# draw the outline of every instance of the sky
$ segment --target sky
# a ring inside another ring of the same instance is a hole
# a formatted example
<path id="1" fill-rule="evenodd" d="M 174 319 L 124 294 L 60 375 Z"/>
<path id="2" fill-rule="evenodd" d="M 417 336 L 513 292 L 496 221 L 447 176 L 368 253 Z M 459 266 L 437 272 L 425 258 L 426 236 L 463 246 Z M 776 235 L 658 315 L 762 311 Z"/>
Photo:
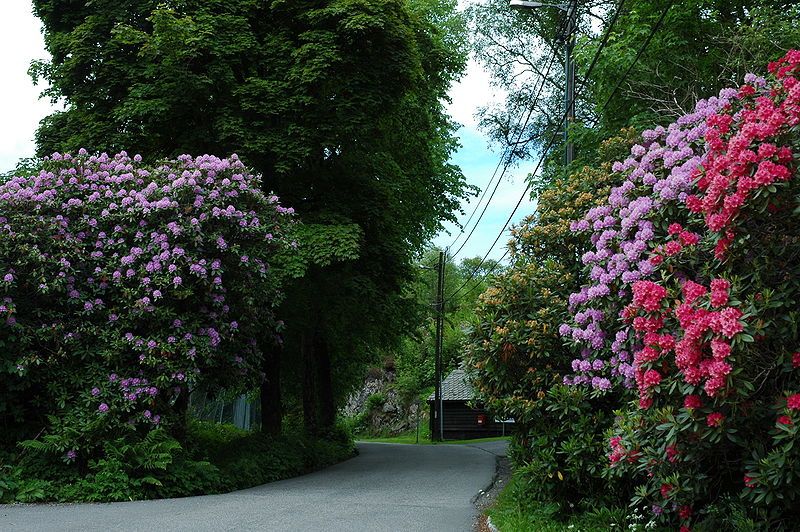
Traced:
<path id="1" fill-rule="evenodd" d="M 12 170 L 20 159 L 34 155 L 34 134 L 40 120 L 61 106 L 39 98 L 43 85 L 35 86 L 27 73 L 30 62 L 37 59 L 47 59 L 39 20 L 33 16 L 30 0 L 2 0 L 3 6 L 0 22 L 0 158 L 0 172 Z M 490 84 L 490 76 L 474 59 L 470 59 L 465 75 L 451 90 L 452 104 L 447 108 L 456 121 L 463 126 L 457 131 L 462 146 L 454 156 L 452 162 L 460 166 L 468 182 L 484 190 L 500 158 L 501 150 L 490 146 L 487 136 L 477 127 L 475 113 L 480 106 L 494 101 L 503 95 Z M 524 164 L 510 170 L 502 181 L 484 216 L 456 259 L 486 255 L 526 187 L 524 177 L 530 169 Z M 444 230 L 434 239 L 433 244 L 440 247 L 448 247 L 459 235 L 460 229 L 452 224 L 447 224 Z M 503 255 L 508 229 L 489 254 L 489 258 L 498 259 Z M 531 212 L 532 205 L 527 196 L 511 221 L 516 222 Z M 466 222 L 480 194 L 463 203 L 464 214 L 459 216 L 460 222 Z M 483 208 L 482 204 L 470 225 L 460 237 L 451 253 L 460 246 Z"/>

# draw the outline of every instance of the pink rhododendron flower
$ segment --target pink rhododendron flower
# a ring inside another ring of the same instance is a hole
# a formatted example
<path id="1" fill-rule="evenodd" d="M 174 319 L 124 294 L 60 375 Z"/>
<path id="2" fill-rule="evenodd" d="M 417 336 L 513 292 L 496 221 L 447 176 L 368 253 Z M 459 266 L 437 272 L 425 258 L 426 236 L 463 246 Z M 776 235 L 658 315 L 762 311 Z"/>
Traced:
<path id="1" fill-rule="evenodd" d="M 708 414 L 706 419 L 708 427 L 719 427 L 722 423 L 726 416 L 718 412 L 713 412 Z"/>
<path id="2" fill-rule="evenodd" d="M 800 410 L 800 394 L 794 394 L 787 397 L 787 408 L 791 410 Z"/>
<path id="3" fill-rule="evenodd" d="M 659 309 L 661 303 L 667 294 L 666 289 L 660 285 L 650 281 L 638 281 L 632 285 L 633 293 L 633 304 L 647 311 L 653 312 Z"/>
<path id="4" fill-rule="evenodd" d="M 656 386 L 661 382 L 662 378 L 661 374 L 657 370 L 651 369 L 644 373 L 643 381 L 644 379 L 644 389 L 647 389 Z"/>

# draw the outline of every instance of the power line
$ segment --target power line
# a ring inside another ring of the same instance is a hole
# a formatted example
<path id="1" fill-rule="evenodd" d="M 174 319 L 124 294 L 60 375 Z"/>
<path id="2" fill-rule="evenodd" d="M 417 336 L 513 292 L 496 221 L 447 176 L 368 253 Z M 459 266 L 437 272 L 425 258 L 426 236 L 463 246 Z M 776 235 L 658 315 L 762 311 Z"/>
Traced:
<path id="1" fill-rule="evenodd" d="M 652 39 L 662 24 L 669 10 L 674 3 L 674 0 L 671 0 L 656 23 L 652 28 L 649 34 L 640 47 L 635 58 L 623 75 L 623 76 L 618 79 L 617 83 L 606 101 L 597 114 L 598 117 L 602 115 L 610 103 L 623 82 L 628 76 L 643 54 Z M 599 118 L 595 118 L 590 127 L 597 125 Z"/>
<path id="2" fill-rule="evenodd" d="M 641 56 L 656 32 L 658 31 L 674 1 L 673 0 L 665 8 L 656 24 L 652 28 L 650 33 L 639 50 L 636 57 L 624 74 L 618 81 L 611 95 L 602 109 L 601 113 L 606 107 L 618 88 L 627 77 L 635 64 Z M 597 61 L 602 50 L 606 45 L 610 31 L 619 16 L 625 0 L 621 0 L 602 40 L 601 44 L 596 52 L 592 62 L 582 83 L 580 91 L 584 89 L 590 77 L 591 72 Z M 484 257 L 467 280 L 454 292 L 448 297 L 453 297 L 459 293 L 474 276 L 502 235 L 519 206 L 530 188 L 529 184 L 500 232 Z M 543 151 L 542 155 L 536 167 L 532 173 L 535 174 L 546 156 L 547 152 L 552 145 L 556 135 L 554 134 L 547 146 Z M 577 94 L 573 101 L 577 98 Z"/>
<path id="3" fill-rule="evenodd" d="M 463 298 L 465 298 L 481 286 L 481 282 L 487 279 L 501 263 L 509 253 L 509 249 L 507 247 L 506 250 L 502 256 L 492 266 L 481 278 L 477 280 L 474 286 L 462 295 Z"/>
<path id="4" fill-rule="evenodd" d="M 619 16 L 625 0 L 620 0 L 615 13 L 606 30 L 583 81 L 581 86 L 566 107 L 564 114 L 565 119 L 578 96 L 587 85 L 594 67 L 602 51 L 605 47 L 612 29 L 616 22 Z M 458 294 L 475 276 L 480 267 L 485 261 L 505 231 L 522 202 L 531 188 L 531 183 L 529 182 L 502 228 L 492 244 L 484 256 L 468 278 L 453 292 L 446 298 L 449 299 Z M 557 138 L 558 132 L 555 132 L 551 137 L 547 145 L 543 150 L 541 155 L 535 168 L 531 174 L 535 175 L 538 171 L 546 157 L 548 151 Z"/>
<path id="5" fill-rule="evenodd" d="M 502 157 L 498 162 L 489 181 L 486 186 L 485 186 L 479 199 L 467 220 L 461 230 L 453 241 L 448 247 L 450 248 L 454 247 L 456 243 L 464 232 L 466 227 L 469 226 L 471 220 L 478 209 L 493 181 L 500 167 L 507 156 L 511 151 L 508 146 L 504 148 Z M 518 127 L 522 120 L 522 115 L 520 115 L 514 127 Z"/>
<path id="6" fill-rule="evenodd" d="M 522 126 L 519 131 L 516 140 L 511 144 L 514 148 L 508 147 L 508 156 L 505 149 L 503 157 L 498 163 L 490 180 L 465 224 L 465 229 L 477 211 L 504 158 L 506 162 L 495 186 L 478 219 L 473 226 L 466 238 L 452 255 L 453 259 L 460 253 L 476 229 L 493 198 L 505 173 L 513 160 L 513 154 L 528 123 L 531 116 L 536 107 L 545 83 L 549 78 L 549 74 L 557 53 L 554 47 L 550 46 L 552 52 L 550 57 L 550 61 L 545 71 L 542 75 L 542 81 Z M 608 30 L 615 24 L 626 0 L 620 0 L 614 15 L 608 26 Z M 610 35 L 610 31 L 606 31 L 599 46 L 598 50 L 604 48 Z M 587 72 L 587 79 L 600 55 L 596 53 Z M 449 246 L 454 247 L 456 243 L 464 232 L 464 228 Z M 569 102 L 568 110 L 573 108 L 576 97 Z M 529 142 L 536 137 L 532 137 L 523 142 L 523 147 Z M 575 17 L 577 12 L 571 12 L 567 17 Z M 568 19 L 565 24 L 568 29 L 571 23 Z M 569 40 L 569 35 L 563 37 Z"/>
<path id="7" fill-rule="evenodd" d="M 496 167 L 494 172 L 482 195 L 465 225 L 468 226 L 470 221 L 479 207 L 481 202 L 492 182 L 501 164 L 505 161 L 505 164 L 492 192 L 476 222 L 465 239 L 451 257 L 452 259 L 459 254 L 466 244 L 474 232 L 483 217 L 497 190 L 501 181 L 513 159 L 513 152 L 523 133 L 537 104 L 550 71 L 555 60 L 555 55 L 552 54 L 544 75 L 535 96 L 532 104 L 513 144 L 514 148 L 507 148 L 508 156 L 505 149 L 503 156 Z M 453 247 L 460 236 L 464 232 L 462 231 L 449 247 Z"/>

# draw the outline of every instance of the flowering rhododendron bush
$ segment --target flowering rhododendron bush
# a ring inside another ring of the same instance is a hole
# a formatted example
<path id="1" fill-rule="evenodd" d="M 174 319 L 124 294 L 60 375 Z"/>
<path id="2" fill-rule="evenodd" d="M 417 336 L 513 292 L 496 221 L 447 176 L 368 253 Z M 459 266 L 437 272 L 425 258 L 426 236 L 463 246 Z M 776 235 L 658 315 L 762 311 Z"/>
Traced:
<path id="1" fill-rule="evenodd" d="M 259 177 L 251 175 L 236 155 L 228 159 L 184 156 L 150 166 L 125 154 L 94 156 L 81 150 L 77 156 L 55 154 L 44 160 L 40 174 L 14 177 L 0 185 L 0 374 L 0 410 L 7 423 L 4 429 L 15 438 L 36 437 L 68 461 L 90 458 L 104 442 L 124 434 L 145 434 L 156 427 L 177 424 L 189 390 L 198 384 L 239 388 L 257 383 L 260 377 L 260 343 L 272 341 L 277 325 L 271 310 L 280 298 L 279 280 L 268 264 L 287 247 L 286 228 L 291 224 L 292 210 L 279 205 L 277 197 L 263 194 Z"/>
<path id="2" fill-rule="evenodd" d="M 535 214 L 512 230 L 513 238 L 509 245 L 513 262 L 509 269 L 495 277 L 490 288 L 481 295 L 476 312 L 476 324 L 470 336 L 465 359 L 471 370 L 476 390 L 484 403 L 499 417 L 515 419 L 515 430 L 509 454 L 529 487 L 528 498 L 574 506 L 600 500 L 617 503 L 620 491 L 611 488 L 601 476 L 607 464 L 605 432 L 613 423 L 613 409 L 620 405 L 618 395 L 591 398 L 584 390 L 563 386 L 561 377 L 570 371 L 571 349 L 560 340 L 558 328 L 567 312 L 569 294 L 583 282 L 579 257 L 592 244 L 584 234 L 570 233 L 569 222 L 606 198 L 615 179 L 609 163 L 630 149 L 633 130 L 627 130 L 605 142 L 599 156 L 607 162 L 596 168 L 586 167 L 566 178 L 560 178 L 539 195 Z"/>
<path id="3" fill-rule="evenodd" d="M 800 415 L 800 281 L 800 186 L 797 179 L 800 148 L 800 52 L 794 50 L 770 66 L 767 79 L 750 74 L 738 90 L 726 90 L 717 98 L 699 103 L 697 110 L 664 130 L 647 131 L 629 159 L 614 166 L 626 179 L 609 197 L 608 204 L 592 210 L 572 227 L 577 231 L 591 231 L 595 249 L 582 257 L 592 281 L 569 298 L 574 321 L 562 325 L 560 333 L 584 348 L 583 356 L 572 362 L 574 375 L 566 377 L 566 383 L 603 389 L 612 383 L 635 390 L 637 408 L 620 412 L 610 444 L 611 474 L 639 480 L 634 502 L 646 506 L 657 519 L 687 528 L 723 496 L 743 498 L 760 519 L 782 527 L 797 513 L 800 496 L 800 450 L 794 447 Z"/>

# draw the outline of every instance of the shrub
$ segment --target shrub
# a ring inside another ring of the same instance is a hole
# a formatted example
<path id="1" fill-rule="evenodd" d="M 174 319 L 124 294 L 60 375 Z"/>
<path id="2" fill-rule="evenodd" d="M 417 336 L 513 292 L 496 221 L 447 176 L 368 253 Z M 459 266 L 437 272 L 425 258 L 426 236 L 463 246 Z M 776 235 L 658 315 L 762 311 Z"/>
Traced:
<path id="1" fill-rule="evenodd" d="M 351 438 L 344 430 L 337 429 L 325 439 L 313 439 L 295 430 L 278 437 L 242 431 L 232 425 L 192 420 L 187 429 L 187 443 L 182 445 L 161 428 L 150 431 L 143 439 L 122 438 L 104 443 L 102 457 L 88 462 L 86 474 L 79 474 L 72 464 L 63 461 L 55 463 L 45 455 L 25 453 L 20 457 L 0 456 L 0 463 L 14 463 L 0 467 L 0 503 L 52 501 L 67 502 L 106 502 L 222 493 L 295 476 L 328 466 L 353 456 L 355 449 Z"/>
<path id="2" fill-rule="evenodd" d="M 578 231 L 592 230 L 595 249 L 583 257 L 592 282 L 571 297 L 573 321 L 560 327 L 562 334 L 589 348 L 573 364 L 574 374 L 567 383 L 608 389 L 614 383 L 636 389 L 639 403 L 619 412 L 610 447 L 611 476 L 634 479 L 639 483 L 633 502 L 651 512 L 655 520 L 685 526 L 714 510 L 713 502 L 739 496 L 753 517 L 775 529 L 787 526 L 797 508 L 800 456 L 794 447 L 796 409 L 800 409 L 798 337 L 800 286 L 797 282 L 800 248 L 797 167 L 800 126 L 800 52 L 793 51 L 771 66 L 769 80 L 750 74 L 740 90 L 725 90 L 718 99 L 699 103 L 697 111 L 663 130 L 647 131 L 624 163 L 616 163 L 613 170 L 626 173 L 624 185 L 612 191 L 607 203 L 572 225 Z"/>
<path id="3" fill-rule="evenodd" d="M 568 315 L 568 295 L 582 283 L 580 256 L 592 244 L 587 237 L 569 232 L 569 222 L 605 198 L 614 179 L 609 162 L 597 168 L 585 168 L 567 178 L 560 179 L 540 194 L 535 214 L 513 230 L 514 240 L 509 244 L 513 266 L 493 279 L 492 284 L 480 297 L 466 355 L 479 398 L 499 417 L 516 419 L 511 455 L 534 499 L 553 501 L 566 511 L 579 500 L 610 499 L 618 494 L 604 484 L 601 474 L 605 466 L 604 432 L 612 423 L 611 411 L 619 405 L 610 397 L 596 399 L 581 391 L 562 387 L 562 377 L 569 372 L 572 350 L 561 341 L 558 328 Z M 601 156 L 606 161 L 629 148 L 629 131 L 605 142 Z"/>
<path id="4" fill-rule="evenodd" d="M 623 314 L 631 322 L 640 346 L 634 357 L 640 410 L 629 414 L 620 424 L 613 443 L 621 472 L 648 473 L 636 496 L 666 510 L 672 520 L 687 524 L 705 504 L 727 494 L 737 494 L 753 507 L 758 519 L 780 529 L 796 514 L 800 492 L 796 480 L 800 475 L 800 452 L 794 447 L 800 400 L 798 337 L 800 294 L 798 257 L 800 245 L 797 163 L 800 144 L 800 51 L 793 51 L 771 66 L 769 81 L 751 75 L 738 92 L 738 101 L 708 117 L 705 138 L 709 150 L 704 164 L 695 171 L 692 191 L 682 206 L 691 229 L 700 239 L 690 247 L 677 245 L 671 254 L 666 247 L 687 231 L 666 212 L 662 216 L 669 233 L 652 252 L 661 265 L 653 281 L 641 281 L 633 286 L 633 299 Z"/>
<path id="5" fill-rule="evenodd" d="M 150 166 L 126 154 L 90 156 L 82 149 L 77 156 L 55 154 L 44 161 L 39 175 L 14 177 L 0 186 L 0 378 L 9 385 L 0 394 L 1 414 L 14 417 L 6 432 L 12 439 L 42 435 L 28 447 L 60 454 L 86 471 L 91 461 L 110 459 L 103 449 L 104 442 L 140 440 L 157 427 L 179 425 L 189 388 L 199 383 L 215 386 L 244 387 L 260 380 L 260 342 L 270 342 L 277 325 L 270 309 L 280 299 L 279 280 L 267 264 L 287 246 L 285 230 L 292 212 L 261 191 L 261 184 L 235 155 L 228 159 L 184 156 Z"/>

